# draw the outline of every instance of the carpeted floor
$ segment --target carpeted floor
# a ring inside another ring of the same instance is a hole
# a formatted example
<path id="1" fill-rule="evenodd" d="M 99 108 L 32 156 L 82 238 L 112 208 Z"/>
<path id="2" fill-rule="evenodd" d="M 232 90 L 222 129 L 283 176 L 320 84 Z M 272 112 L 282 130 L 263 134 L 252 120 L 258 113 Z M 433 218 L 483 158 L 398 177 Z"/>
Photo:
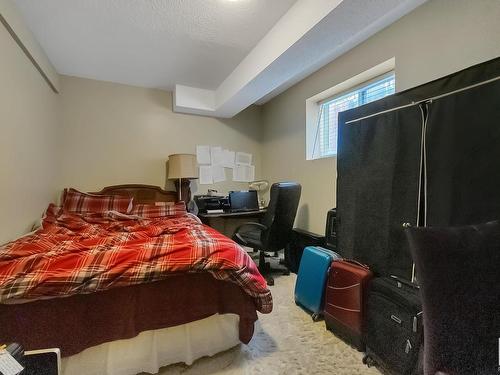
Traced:
<path id="1" fill-rule="evenodd" d="M 376 369 L 368 368 L 362 364 L 362 354 L 349 346 L 325 329 L 325 321 L 313 322 L 310 316 L 295 305 L 293 295 L 296 275 L 277 277 L 275 285 L 271 287 L 274 300 L 274 311 L 270 314 L 264 315 L 260 314 L 254 337 L 248 345 L 241 345 L 210 358 L 203 358 L 195 362 L 192 366 L 180 365 L 173 365 L 163 368 L 159 375 L 190 374 L 204 374 L 244 375 L 259 374 L 271 375 L 292 374 L 326 374 L 345 375 L 366 374 L 380 374 Z"/>

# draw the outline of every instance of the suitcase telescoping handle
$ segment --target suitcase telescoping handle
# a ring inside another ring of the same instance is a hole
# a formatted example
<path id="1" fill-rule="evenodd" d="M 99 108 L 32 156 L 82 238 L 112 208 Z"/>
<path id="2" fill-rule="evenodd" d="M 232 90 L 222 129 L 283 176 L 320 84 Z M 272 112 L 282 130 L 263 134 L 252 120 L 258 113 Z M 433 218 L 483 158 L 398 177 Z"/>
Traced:
<path id="1" fill-rule="evenodd" d="M 416 289 L 420 289 L 420 286 L 417 284 L 403 279 L 397 276 L 393 275 L 389 276 L 397 283 L 399 288 L 401 286 L 399 284 L 405 285 L 412 288 Z"/>
<path id="2" fill-rule="evenodd" d="M 369 270 L 370 269 L 369 266 L 358 261 L 351 259 L 342 259 L 343 261 L 351 263 L 357 265 L 361 267 Z"/>

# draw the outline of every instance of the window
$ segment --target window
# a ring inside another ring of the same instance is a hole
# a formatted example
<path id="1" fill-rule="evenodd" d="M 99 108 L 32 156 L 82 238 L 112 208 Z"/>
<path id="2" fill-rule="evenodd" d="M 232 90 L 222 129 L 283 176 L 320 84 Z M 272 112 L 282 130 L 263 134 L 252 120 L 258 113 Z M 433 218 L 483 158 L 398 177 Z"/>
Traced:
<path id="1" fill-rule="evenodd" d="M 337 154 L 337 145 L 338 113 L 350 109 L 378 100 L 395 92 L 395 76 L 393 71 L 382 76 L 376 78 L 357 87 L 325 100 L 319 103 L 319 115 L 311 159 L 333 156 Z"/>

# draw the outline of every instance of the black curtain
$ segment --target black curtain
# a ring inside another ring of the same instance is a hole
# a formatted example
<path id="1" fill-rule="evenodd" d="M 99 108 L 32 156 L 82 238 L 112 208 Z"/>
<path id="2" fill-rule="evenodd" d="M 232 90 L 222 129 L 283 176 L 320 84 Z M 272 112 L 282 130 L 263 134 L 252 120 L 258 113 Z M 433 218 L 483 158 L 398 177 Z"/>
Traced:
<path id="1" fill-rule="evenodd" d="M 468 224 L 500 218 L 500 100 L 499 81 L 492 82 L 419 105 L 427 99 L 492 79 L 500 75 L 500 57 L 389 97 L 339 114 L 337 169 L 337 214 L 338 250 L 343 256 L 356 259 L 369 265 L 376 273 L 386 275 L 392 274 L 410 279 L 412 263 L 401 225 L 406 222 L 416 226 L 416 218 L 421 154 L 420 150 L 422 122 L 421 107 L 429 109 L 426 134 L 427 180 L 427 225 L 445 225 Z M 419 192 L 423 200 L 425 191 Z M 349 123 L 366 116 L 370 117 Z"/>
<path id="2" fill-rule="evenodd" d="M 427 226 L 440 226 L 474 224 L 500 219 L 500 79 L 480 86 L 435 100 L 429 106 L 429 114 L 426 139 L 427 151 L 427 181 L 428 205 Z"/>
<path id="3" fill-rule="evenodd" d="M 422 123 L 422 116 L 418 106 L 413 106 L 366 119 L 340 127 L 339 135 L 338 172 L 338 209 L 341 213 L 338 227 L 339 249 L 343 256 L 356 259 L 369 265 L 376 272 L 382 274 L 394 274 L 409 279 L 411 276 L 412 262 L 406 239 L 403 235 L 402 226 L 406 222 L 416 225 L 420 170 Z"/>

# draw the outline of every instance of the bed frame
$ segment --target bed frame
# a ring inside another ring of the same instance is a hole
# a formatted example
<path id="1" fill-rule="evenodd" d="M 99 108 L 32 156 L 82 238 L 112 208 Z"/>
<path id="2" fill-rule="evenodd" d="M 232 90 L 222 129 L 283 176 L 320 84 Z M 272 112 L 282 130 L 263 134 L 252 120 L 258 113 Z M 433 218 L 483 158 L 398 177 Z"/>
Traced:
<path id="1" fill-rule="evenodd" d="M 172 202 L 174 203 L 178 201 L 178 193 L 174 191 L 166 191 L 157 186 L 140 184 L 123 184 L 121 185 L 115 185 L 104 187 L 101 191 L 92 193 L 90 194 L 107 195 L 126 195 L 134 198 L 134 203 L 143 204 L 155 204 L 155 202 Z"/>

